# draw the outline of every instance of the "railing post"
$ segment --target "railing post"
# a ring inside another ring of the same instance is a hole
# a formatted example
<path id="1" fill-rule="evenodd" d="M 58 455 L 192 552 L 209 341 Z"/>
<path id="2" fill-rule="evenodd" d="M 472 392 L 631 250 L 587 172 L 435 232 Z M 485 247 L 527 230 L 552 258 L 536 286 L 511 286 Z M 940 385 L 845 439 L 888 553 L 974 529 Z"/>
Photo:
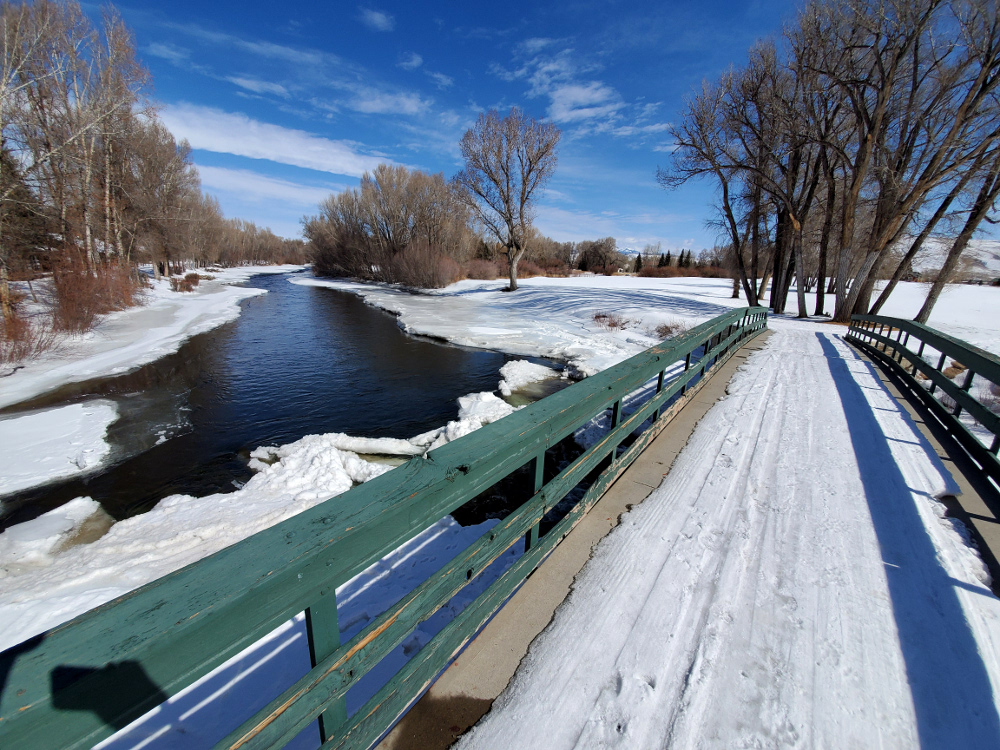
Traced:
<path id="1" fill-rule="evenodd" d="M 943 370 L 943 366 L 946 359 L 946 354 L 942 352 L 936 369 L 939 373 Z M 933 394 L 936 389 L 937 385 L 933 380 L 929 389 L 929 393 Z"/>
<path id="2" fill-rule="evenodd" d="M 320 599 L 305 611 L 305 617 L 311 665 L 313 667 L 336 651 L 340 645 L 340 639 L 335 590 L 331 587 L 327 592 L 321 592 Z M 347 721 L 345 697 L 341 697 L 333 702 L 318 718 L 321 742 L 325 743 L 333 735 L 337 728 Z"/>
<path id="3" fill-rule="evenodd" d="M 665 377 L 665 371 L 661 370 L 658 375 L 656 390 L 656 394 L 662 393 Z M 660 418 L 663 408 L 662 404 L 656 411 L 655 414 L 654 421 Z"/>
<path id="4" fill-rule="evenodd" d="M 537 495 L 541 490 L 544 484 L 544 473 L 545 451 L 541 450 L 535 457 L 534 495 Z M 540 524 L 536 522 L 525 536 L 524 541 L 526 554 L 538 541 Z"/>

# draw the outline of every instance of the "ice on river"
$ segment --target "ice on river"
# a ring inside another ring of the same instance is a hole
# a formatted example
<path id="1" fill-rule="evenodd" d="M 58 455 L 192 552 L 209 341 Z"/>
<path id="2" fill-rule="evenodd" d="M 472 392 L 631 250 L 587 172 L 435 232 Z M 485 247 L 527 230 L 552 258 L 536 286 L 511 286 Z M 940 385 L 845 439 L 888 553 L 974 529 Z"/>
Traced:
<path id="1" fill-rule="evenodd" d="M 0 445 L 3 449 L 0 464 L 0 497 L 58 480 L 92 472 L 98 469 L 111 450 L 105 439 L 107 429 L 118 417 L 117 407 L 112 401 L 97 399 L 85 402 L 0 419 Z"/>

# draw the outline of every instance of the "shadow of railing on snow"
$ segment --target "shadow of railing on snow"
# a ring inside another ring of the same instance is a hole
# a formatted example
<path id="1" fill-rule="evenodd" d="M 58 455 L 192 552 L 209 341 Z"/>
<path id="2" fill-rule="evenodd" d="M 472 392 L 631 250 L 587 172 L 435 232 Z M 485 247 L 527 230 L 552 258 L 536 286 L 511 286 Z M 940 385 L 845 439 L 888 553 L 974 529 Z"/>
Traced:
<path id="1" fill-rule="evenodd" d="M 868 506 L 883 558 L 888 587 L 913 701 L 921 748 L 1000 747 L 1000 718 L 997 713 L 991 683 L 959 600 L 955 582 L 939 563 L 936 551 L 913 502 L 912 493 L 892 455 L 890 444 L 861 388 L 828 334 L 817 333 L 842 403 Z M 872 378 L 883 388 L 872 366 Z M 925 442 L 914 427 L 916 439 Z M 900 409 L 905 419 L 910 422 L 908 414 Z"/>

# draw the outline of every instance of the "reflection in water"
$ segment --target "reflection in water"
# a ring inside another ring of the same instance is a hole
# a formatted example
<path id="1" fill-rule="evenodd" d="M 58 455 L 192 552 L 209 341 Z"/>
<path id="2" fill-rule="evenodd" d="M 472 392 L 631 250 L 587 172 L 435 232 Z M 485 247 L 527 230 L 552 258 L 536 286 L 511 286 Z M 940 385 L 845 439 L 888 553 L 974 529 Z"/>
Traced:
<path id="1" fill-rule="evenodd" d="M 259 446 L 285 444 L 312 433 L 339 432 L 372 437 L 409 437 L 442 425 L 457 416 L 456 398 L 467 393 L 496 389 L 499 369 L 510 357 L 493 352 L 454 347 L 406 336 L 390 315 L 367 306 L 353 294 L 290 284 L 286 275 L 256 277 L 249 283 L 270 293 L 244 301 L 239 320 L 193 338 L 177 352 L 126 376 L 74 385 L 29 404 L 35 408 L 98 395 L 117 401 L 121 418 L 108 432 L 117 465 L 100 475 L 52 486 L 5 500 L 6 524 L 20 522 L 83 494 L 95 498 L 117 520 L 146 511 L 166 495 L 177 493 L 199 495 L 229 491 L 252 475 L 246 464 L 248 452 Z"/>

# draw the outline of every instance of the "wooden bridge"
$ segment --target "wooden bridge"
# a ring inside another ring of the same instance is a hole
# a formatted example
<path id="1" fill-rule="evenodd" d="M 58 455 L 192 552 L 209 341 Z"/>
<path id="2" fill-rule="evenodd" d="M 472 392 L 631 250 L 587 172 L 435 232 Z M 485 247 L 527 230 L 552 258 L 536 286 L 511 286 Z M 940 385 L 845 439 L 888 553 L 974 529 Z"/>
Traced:
<path id="1" fill-rule="evenodd" d="M 368 747 L 378 740 L 550 553 L 673 418 L 741 347 L 766 330 L 767 310 L 754 307 L 730 312 L 482 429 L 410 462 L 353 490 L 0 654 L 0 746 L 24 748 L 89 747 L 159 704 L 298 613 L 305 611 L 313 669 L 227 736 L 218 747 L 281 747 L 319 717 L 323 747 Z M 431 524 L 515 475 L 527 482 L 524 502 L 444 568 L 381 615 L 347 643 L 340 644 L 335 589 Z M 968 393 L 974 376 L 1000 382 L 998 359 L 924 328 L 903 330 L 899 321 L 859 319 L 848 336 L 911 377 L 915 368 L 996 436 L 997 419 Z M 343 698 L 349 688 L 475 577 L 515 543 L 526 550 L 511 567 L 416 654 L 397 675 L 368 702 L 348 717 Z M 559 448 L 582 426 L 605 414 L 606 429 L 599 440 L 565 466 L 558 462 Z M 941 373 L 946 353 L 970 367 L 966 383 L 959 387 Z M 978 460 L 996 467 L 997 440 L 986 446 L 957 421 L 958 408 L 949 419 L 979 444 Z M 926 347 L 942 353 L 938 368 L 925 363 Z M 904 348 L 919 333 L 922 343 L 918 352 Z"/>

